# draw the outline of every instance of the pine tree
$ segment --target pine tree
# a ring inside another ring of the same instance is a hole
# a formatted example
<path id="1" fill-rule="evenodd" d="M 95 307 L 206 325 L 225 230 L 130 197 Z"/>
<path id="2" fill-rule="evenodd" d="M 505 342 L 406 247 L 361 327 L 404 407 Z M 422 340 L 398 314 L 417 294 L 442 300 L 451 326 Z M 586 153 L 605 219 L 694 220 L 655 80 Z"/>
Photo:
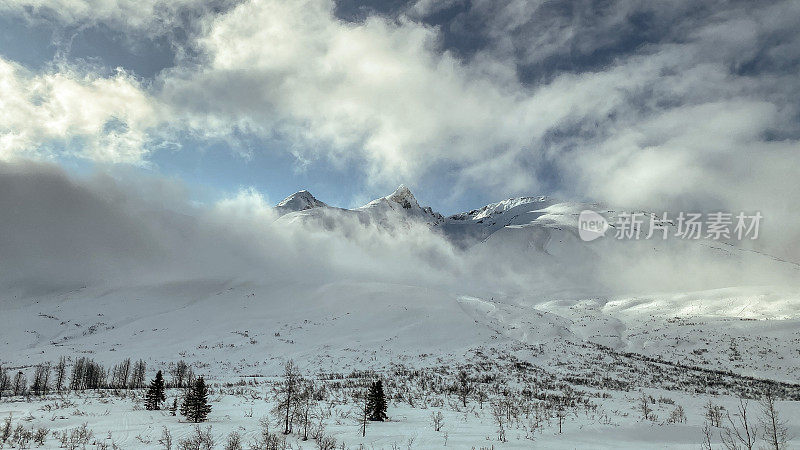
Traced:
<path id="1" fill-rule="evenodd" d="M 181 408 L 181 414 L 185 416 L 190 421 L 197 423 L 205 421 L 207 416 L 211 412 L 211 407 L 208 403 L 207 396 L 209 392 L 201 375 L 195 382 L 193 387 L 187 389 L 185 398 Z"/>
<path id="2" fill-rule="evenodd" d="M 388 418 L 386 414 L 387 406 L 381 379 L 377 381 L 373 382 L 369 390 L 367 402 L 367 407 L 369 415 L 369 420 L 374 421 L 384 421 Z"/>
<path id="3" fill-rule="evenodd" d="M 156 375 L 155 379 L 151 381 L 150 385 L 147 392 L 145 406 L 147 410 L 159 410 L 161 402 L 166 401 L 165 392 L 165 387 L 162 372 L 159 370 Z"/>

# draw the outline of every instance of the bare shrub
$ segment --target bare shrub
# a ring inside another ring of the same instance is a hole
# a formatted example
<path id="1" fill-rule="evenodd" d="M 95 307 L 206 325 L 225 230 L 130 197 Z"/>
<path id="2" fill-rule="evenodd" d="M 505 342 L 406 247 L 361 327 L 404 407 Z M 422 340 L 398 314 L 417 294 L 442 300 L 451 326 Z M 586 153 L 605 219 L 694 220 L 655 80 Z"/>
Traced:
<path id="1" fill-rule="evenodd" d="M 39 427 L 35 429 L 33 435 L 33 439 L 34 443 L 40 446 L 44 445 L 45 442 L 50 432 L 49 428 L 43 427 Z"/>
<path id="2" fill-rule="evenodd" d="M 224 450 L 242 450 L 241 436 L 235 430 L 227 436 L 227 440 L 224 447 Z"/>
<path id="3" fill-rule="evenodd" d="M 172 450 L 173 440 L 172 436 L 168 428 L 165 425 L 162 430 L 162 434 L 158 441 L 159 444 L 166 450 Z"/>
<path id="4" fill-rule="evenodd" d="M 212 450 L 214 447 L 214 440 L 211 431 L 211 426 L 206 427 L 204 431 L 199 425 L 195 425 L 194 429 L 194 433 L 178 442 L 178 450 Z"/>

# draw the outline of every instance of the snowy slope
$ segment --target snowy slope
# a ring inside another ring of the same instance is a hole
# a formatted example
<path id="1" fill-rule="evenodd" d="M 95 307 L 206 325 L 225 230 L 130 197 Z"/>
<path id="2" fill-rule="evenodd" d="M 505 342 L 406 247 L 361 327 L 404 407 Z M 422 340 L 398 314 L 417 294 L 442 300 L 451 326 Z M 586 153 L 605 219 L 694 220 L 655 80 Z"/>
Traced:
<path id="1" fill-rule="evenodd" d="M 553 200 L 546 197 L 519 197 L 505 200 L 500 202 L 490 204 L 478 209 L 449 216 L 440 227 L 443 233 L 456 244 L 462 247 L 467 247 L 484 240 L 493 233 L 507 226 L 518 225 L 528 223 L 542 215 L 542 209 L 553 204 Z"/>
<path id="2" fill-rule="evenodd" d="M 55 290 L 46 295 L 0 292 L 0 314 L 3 320 L 2 363 L 25 366 L 86 352 L 98 359 L 114 363 L 122 355 L 165 362 L 183 357 L 221 372 L 273 372 L 286 357 L 294 356 L 320 368 L 386 365 L 393 361 L 460 360 L 480 348 L 506 349 L 537 345 L 553 346 L 600 344 L 619 351 L 678 360 L 696 365 L 785 380 L 796 378 L 800 364 L 797 352 L 800 296 L 795 288 L 770 283 L 766 274 L 798 274 L 797 265 L 718 243 L 650 240 L 633 242 L 605 238 L 587 243 L 578 239 L 577 217 L 582 209 L 602 210 L 613 220 L 614 213 L 591 204 L 559 202 L 541 196 L 512 199 L 446 218 L 421 205 L 404 185 L 393 193 L 352 210 L 330 207 L 303 190 L 276 206 L 286 213 L 268 226 L 293 231 L 284 238 L 292 244 L 276 264 L 263 266 L 251 256 L 246 271 L 208 276 L 142 280 L 136 277 L 116 283 L 88 283 L 78 290 Z M 267 253 L 275 251 L 280 235 L 254 235 L 246 247 Z M 559 352 L 535 359 L 545 366 L 556 364 Z M 760 267 L 764 272 L 748 273 L 749 267 Z M 712 275 L 717 286 L 706 288 Z"/>

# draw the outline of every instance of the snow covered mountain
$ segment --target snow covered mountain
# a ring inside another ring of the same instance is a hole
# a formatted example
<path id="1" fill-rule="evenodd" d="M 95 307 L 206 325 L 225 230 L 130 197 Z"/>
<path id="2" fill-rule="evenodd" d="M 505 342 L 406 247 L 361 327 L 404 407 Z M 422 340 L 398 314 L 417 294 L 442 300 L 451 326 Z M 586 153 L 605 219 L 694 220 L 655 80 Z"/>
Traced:
<path id="1" fill-rule="evenodd" d="M 372 201 L 356 210 L 368 213 L 375 216 L 386 218 L 395 213 L 403 214 L 406 217 L 421 221 L 430 224 L 436 224 L 441 223 L 444 219 L 441 214 L 436 213 L 429 206 L 421 207 L 412 193 L 405 185 L 400 185 L 392 194 Z"/>
<path id="2" fill-rule="evenodd" d="M 450 240 L 461 247 L 466 247 L 486 239 L 495 232 L 507 226 L 527 224 L 544 214 L 542 209 L 555 203 L 555 201 L 547 197 L 517 197 L 490 204 L 478 209 L 449 216 L 441 225 L 441 229 Z"/>
<path id="3" fill-rule="evenodd" d="M 336 227 L 335 221 L 356 218 L 363 224 L 371 223 L 391 227 L 403 222 L 414 222 L 429 225 L 439 230 L 453 242 L 462 247 L 467 247 L 484 240 L 493 233 L 507 226 L 528 224 L 543 214 L 543 209 L 556 203 L 553 199 L 546 197 L 523 197 L 513 198 L 490 204 L 474 210 L 445 217 L 428 206 L 421 206 L 415 196 L 407 186 L 401 184 L 392 194 L 375 199 L 360 207 L 353 209 L 346 209 L 330 206 L 316 199 L 307 191 L 300 191 L 280 202 L 275 208 L 281 222 L 315 222 L 322 223 L 328 228 Z"/>
<path id="4" fill-rule="evenodd" d="M 799 266 L 722 241 L 669 239 L 615 240 L 613 227 L 619 212 L 596 203 L 566 202 L 543 196 L 532 196 L 512 198 L 446 217 L 420 204 L 408 188 L 402 184 L 395 192 L 354 209 L 335 208 L 327 205 L 294 211 L 281 216 L 276 223 L 302 225 L 309 231 L 318 230 L 336 231 L 346 239 L 362 240 L 366 229 L 394 231 L 419 227 L 430 231 L 458 249 L 457 260 L 468 261 L 457 263 L 484 272 L 504 292 L 522 296 L 529 286 L 536 286 L 540 296 L 567 293 L 583 295 L 617 295 L 633 292 L 691 291 L 739 285 L 777 283 L 796 276 Z M 610 223 L 612 228 L 603 239 L 585 243 L 579 236 L 578 218 L 583 210 L 592 210 L 602 214 Z M 478 283 L 476 276 L 460 282 L 465 286 L 472 282 Z M 647 235 L 648 226 L 645 222 L 641 236 Z"/>
<path id="5" fill-rule="evenodd" d="M 346 228 L 350 223 L 373 224 L 389 229 L 412 224 L 422 224 L 435 225 L 443 222 L 444 218 L 429 207 L 420 206 L 413 194 L 406 186 L 402 185 L 391 194 L 374 200 L 360 207 L 353 209 L 347 209 L 329 206 L 321 202 L 309 203 L 309 207 L 291 210 L 281 206 L 286 200 L 275 207 L 281 223 L 292 223 L 315 224 L 330 230 Z"/>
<path id="6" fill-rule="evenodd" d="M 289 196 L 276 205 L 275 208 L 276 212 L 280 215 L 284 215 L 293 212 L 302 211 L 314 208 L 327 206 L 324 202 L 317 200 L 308 190 L 301 190 Z"/>

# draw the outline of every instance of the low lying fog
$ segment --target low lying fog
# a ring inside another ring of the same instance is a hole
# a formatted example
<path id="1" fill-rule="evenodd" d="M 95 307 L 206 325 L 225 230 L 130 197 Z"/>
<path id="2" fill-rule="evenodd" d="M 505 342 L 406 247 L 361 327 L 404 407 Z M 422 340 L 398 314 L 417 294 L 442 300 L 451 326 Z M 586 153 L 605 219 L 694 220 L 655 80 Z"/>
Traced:
<path id="1" fill-rule="evenodd" d="M 157 177 L 127 176 L 123 173 L 99 171 L 87 176 L 73 176 L 50 164 L 27 162 L 0 165 L 0 286 L 4 295 L 34 295 L 89 286 L 128 286 L 200 279 L 236 280 L 275 283 L 323 283 L 342 279 L 428 286 L 463 294 L 530 298 L 554 295 L 608 295 L 621 293 L 696 290 L 747 284 L 785 284 L 797 279 L 797 266 L 722 245 L 711 246 L 695 243 L 581 243 L 571 230 L 558 230 L 548 245 L 562 245 L 563 252 L 554 254 L 514 242 L 480 244 L 464 250 L 454 247 L 439 233 L 422 224 L 403 223 L 390 229 L 340 214 L 332 231 L 309 224 L 278 222 L 269 202 L 259 193 L 250 189 L 209 205 L 191 201 L 187 188 L 174 180 Z M 424 199 L 426 203 L 435 205 L 435 199 Z"/>

